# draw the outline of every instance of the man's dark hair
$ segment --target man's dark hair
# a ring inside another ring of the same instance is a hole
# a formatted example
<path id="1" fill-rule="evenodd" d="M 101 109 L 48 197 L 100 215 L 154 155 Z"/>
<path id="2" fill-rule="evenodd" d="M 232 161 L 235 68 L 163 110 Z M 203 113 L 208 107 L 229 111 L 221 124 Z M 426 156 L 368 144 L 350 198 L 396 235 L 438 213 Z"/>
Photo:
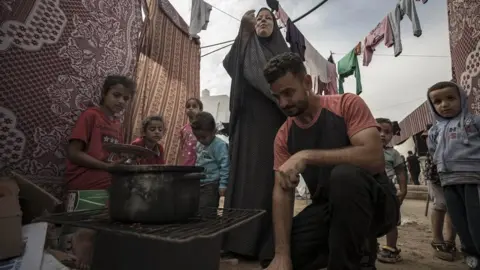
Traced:
<path id="1" fill-rule="evenodd" d="M 107 94 L 110 89 L 114 86 L 119 84 L 129 91 L 132 96 L 135 92 L 136 87 L 136 83 L 128 77 L 119 75 L 109 75 L 105 80 L 103 84 L 102 93 L 102 97 L 100 103 L 101 104 L 103 104 L 103 96 Z"/>
<path id="2" fill-rule="evenodd" d="M 460 90 L 458 86 L 458 85 L 453 82 L 449 81 L 444 81 L 436 83 L 429 88 L 428 91 L 429 92 L 436 90 L 437 90 L 449 87 L 456 89 L 457 91 L 461 91 Z"/>
<path id="3" fill-rule="evenodd" d="M 192 130 L 213 132 L 216 128 L 216 125 L 214 117 L 210 113 L 206 112 L 199 112 L 195 117 L 194 121 L 191 124 L 191 126 Z"/>
<path id="4" fill-rule="evenodd" d="M 269 60 L 264 69 L 264 76 L 268 83 L 271 84 L 280 78 L 284 76 L 289 72 L 296 76 L 296 75 L 301 74 L 306 74 L 306 69 L 304 65 L 302 60 L 298 54 L 290 52 L 288 52 L 277 55 Z"/>
<path id="5" fill-rule="evenodd" d="M 189 98 L 185 103 L 185 108 L 189 102 L 193 100 L 194 101 L 196 102 L 200 110 L 203 111 L 203 104 L 201 100 L 197 98 L 191 97 L 193 98 Z"/>
<path id="6" fill-rule="evenodd" d="M 153 116 L 149 116 L 143 120 L 141 126 L 142 124 L 142 129 L 145 133 L 147 129 L 149 124 L 153 121 L 158 121 L 162 122 L 162 123 L 165 128 L 165 123 L 163 117 L 160 115 L 151 115 Z"/>
<path id="7" fill-rule="evenodd" d="M 391 120 L 386 118 L 376 118 L 376 122 L 380 124 L 388 124 L 392 126 L 393 129 L 393 124 Z"/>

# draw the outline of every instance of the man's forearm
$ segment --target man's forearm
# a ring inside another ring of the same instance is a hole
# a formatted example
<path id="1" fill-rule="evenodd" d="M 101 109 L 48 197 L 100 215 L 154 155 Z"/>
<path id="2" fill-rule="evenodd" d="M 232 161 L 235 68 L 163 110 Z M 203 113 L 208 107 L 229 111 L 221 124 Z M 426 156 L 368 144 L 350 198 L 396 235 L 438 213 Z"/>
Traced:
<path id="1" fill-rule="evenodd" d="M 307 164 L 314 165 L 328 165 L 349 164 L 364 168 L 375 173 L 383 172 L 384 168 L 384 162 L 383 151 L 380 149 L 372 149 L 368 147 L 358 146 L 350 146 L 342 149 L 320 150 L 303 150 L 302 152 Z"/>
<path id="2" fill-rule="evenodd" d="M 294 193 L 293 190 L 284 190 L 281 186 L 276 183 L 274 187 L 273 196 L 273 210 L 272 208 L 275 243 L 275 253 L 277 254 L 286 255 L 290 256 L 290 238 L 292 222 Z"/>

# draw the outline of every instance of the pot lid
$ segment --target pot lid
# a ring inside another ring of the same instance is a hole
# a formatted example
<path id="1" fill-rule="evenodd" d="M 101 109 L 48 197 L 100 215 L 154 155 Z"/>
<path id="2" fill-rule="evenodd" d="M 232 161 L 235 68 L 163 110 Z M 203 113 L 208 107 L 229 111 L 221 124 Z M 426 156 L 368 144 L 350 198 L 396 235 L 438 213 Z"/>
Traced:
<path id="1" fill-rule="evenodd" d="M 118 164 L 109 169 L 109 172 L 115 173 L 118 172 L 132 172 L 136 173 L 149 172 L 159 172 L 161 173 L 178 172 L 193 173 L 205 171 L 203 167 L 193 166 L 175 166 L 153 165 L 132 165 Z"/>

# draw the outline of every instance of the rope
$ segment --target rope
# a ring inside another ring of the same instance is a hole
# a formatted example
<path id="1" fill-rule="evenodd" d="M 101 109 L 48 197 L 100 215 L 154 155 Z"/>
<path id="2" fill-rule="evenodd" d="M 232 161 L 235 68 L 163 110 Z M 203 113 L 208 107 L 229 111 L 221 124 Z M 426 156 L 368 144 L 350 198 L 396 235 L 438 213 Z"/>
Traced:
<path id="1" fill-rule="evenodd" d="M 299 17 L 291 21 L 294 22 L 294 23 L 299 21 L 307 16 L 320 7 L 328 1 L 329 0 L 324 0 L 318 4 L 314 7 Z M 226 41 L 209 45 L 202 47 L 199 49 L 211 47 L 224 44 L 229 42 L 233 42 L 235 40 L 228 40 L 230 41 Z M 241 21 L 240 20 L 229 14 L 213 6 L 212 7 L 225 14 L 239 21 Z M 227 47 L 223 47 L 211 52 L 212 53 L 225 48 Z M 208 53 L 202 56 L 202 57 L 207 55 L 211 53 Z M 281 30 L 284 27 L 280 27 Z"/>

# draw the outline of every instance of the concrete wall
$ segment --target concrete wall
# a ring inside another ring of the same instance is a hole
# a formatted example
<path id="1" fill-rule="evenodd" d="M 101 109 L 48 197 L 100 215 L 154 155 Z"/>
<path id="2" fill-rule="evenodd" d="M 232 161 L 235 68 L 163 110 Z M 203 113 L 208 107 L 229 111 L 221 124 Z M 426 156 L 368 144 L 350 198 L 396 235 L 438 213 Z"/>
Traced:
<path id="1" fill-rule="evenodd" d="M 217 122 L 224 122 L 228 123 L 230 115 L 229 108 L 229 101 L 230 99 L 228 95 L 217 95 L 211 96 L 209 90 L 203 89 L 201 96 L 201 100 L 204 106 L 204 111 L 211 113 L 214 117 Z"/>

